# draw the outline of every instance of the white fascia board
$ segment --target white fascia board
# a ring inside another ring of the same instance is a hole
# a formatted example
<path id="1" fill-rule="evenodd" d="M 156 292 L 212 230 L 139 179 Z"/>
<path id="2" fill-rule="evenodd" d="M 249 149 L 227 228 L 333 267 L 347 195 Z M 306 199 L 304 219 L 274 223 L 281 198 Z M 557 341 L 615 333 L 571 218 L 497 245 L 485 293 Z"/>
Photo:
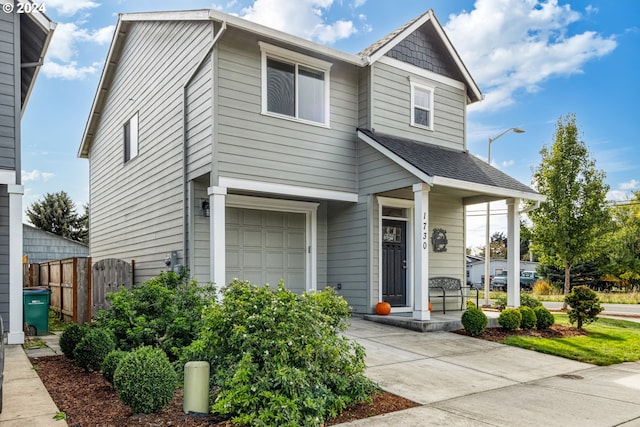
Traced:
<path id="1" fill-rule="evenodd" d="M 201 9 L 199 10 L 173 11 L 143 12 L 139 13 L 125 13 L 120 15 L 120 21 L 169 21 L 206 21 L 210 20 L 210 9 Z"/>
<path id="2" fill-rule="evenodd" d="M 228 25 L 256 34 L 263 37 L 266 37 L 303 48 L 318 54 L 333 58 L 353 65 L 362 66 L 366 66 L 366 59 L 360 56 L 351 54 L 319 44 L 310 41 L 281 31 L 277 30 L 234 16 L 230 15 L 211 9 L 209 12 L 209 18 L 218 21 L 226 21 Z"/>
<path id="3" fill-rule="evenodd" d="M 538 201 L 543 201 L 546 199 L 543 195 L 533 192 L 527 192 L 516 190 L 482 184 L 466 181 L 436 176 L 433 179 L 433 185 L 449 187 L 477 192 L 489 195 L 498 196 L 502 198 L 517 198 Z"/>
<path id="4" fill-rule="evenodd" d="M 464 83 L 445 76 L 440 74 L 435 73 L 413 65 L 408 63 L 403 62 L 393 58 L 386 56 L 381 58 L 378 62 L 410 73 L 418 77 L 438 82 L 457 89 L 465 90 L 466 88 Z M 418 83 L 428 85 L 430 82 L 421 82 L 411 76 L 409 77 Z"/>
<path id="5" fill-rule="evenodd" d="M 434 184 L 434 178 L 424 172 L 411 164 L 396 154 L 386 148 L 371 138 L 360 131 L 357 132 L 358 138 L 369 145 L 400 166 L 418 178 L 423 182 L 431 186 Z"/>
<path id="6" fill-rule="evenodd" d="M 433 13 L 430 9 L 428 12 L 424 14 L 421 18 L 417 20 L 412 24 L 379 49 L 372 55 L 368 59 L 369 63 L 373 63 L 377 61 L 385 55 L 389 51 L 408 36 L 419 28 L 423 25 L 433 17 Z"/>
<path id="7" fill-rule="evenodd" d="M 254 191 L 264 193 L 277 194 L 318 199 L 350 202 L 354 203 L 358 201 L 358 194 L 345 192 L 298 186 L 289 185 L 247 180 L 237 178 L 225 177 L 219 177 L 218 186 L 239 190 Z"/>

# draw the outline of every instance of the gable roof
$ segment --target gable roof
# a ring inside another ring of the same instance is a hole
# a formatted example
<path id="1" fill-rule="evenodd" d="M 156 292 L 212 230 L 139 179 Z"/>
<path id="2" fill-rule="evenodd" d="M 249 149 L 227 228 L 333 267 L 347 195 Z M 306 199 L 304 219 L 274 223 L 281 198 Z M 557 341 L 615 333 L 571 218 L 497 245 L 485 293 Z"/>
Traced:
<path id="1" fill-rule="evenodd" d="M 435 145 L 379 133 L 366 129 L 359 128 L 357 132 L 360 139 L 419 177 L 424 181 L 432 185 L 440 185 L 463 189 L 468 189 L 503 197 L 513 197 L 531 200 L 544 200 L 544 197 L 529 187 L 467 152 L 455 150 Z"/>
<path id="2" fill-rule="evenodd" d="M 431 25 L 435 31 L 449 56 L 449 58 L 456 66 L 463 78 L 467 88 L 467 94 L 471 102 L 481 101 L 483 96 L 479 88 L 472 77 L 455 48 L 446 34 L 443 28 L 437 19 L 431 8 L 427 12 L 413 19 L 360 52 L 359 55 L 368 58 L 368 63 L 373 63 L 377 61 L 414 32 L 425 25 Z"/>
<path id="3" fill-rule="evenodd" d="M 450 57 L 464 78 L 469 99 L 474 102 L 482 99 L 482 95 L 436 18 L 432 10 L 428 11 L 412 20 L 356 55 L 351 54 L 326 46 L 234 16 L 211 9 L 197 10 L 120 14 L 87 122 L 78 152 L 78 157 L 87 158 L 106 98 L 125 43 L 130 25 L 135 22 L 148 21 L 214 21 L 222 24 L 223 28 L 233 27 L 256 34 L 260 36 L 343 62 L 362 67 L 370 66 L 387 52 L 427 22 L 434 28 Z"/>

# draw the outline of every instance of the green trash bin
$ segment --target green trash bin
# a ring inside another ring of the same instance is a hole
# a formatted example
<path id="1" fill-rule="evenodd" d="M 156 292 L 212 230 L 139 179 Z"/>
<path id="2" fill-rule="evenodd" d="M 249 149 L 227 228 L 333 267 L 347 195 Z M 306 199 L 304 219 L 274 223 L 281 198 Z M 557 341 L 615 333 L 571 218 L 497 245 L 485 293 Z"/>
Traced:
<path id="1" fill-rule="evenodd" d="M 46 335 L 48 332 L 48 316 L 50 301 L 50 293 L 49 289 L 43 288 L 23 288 L 23 304 L 24 322 L 27 334 L 32 335 Z"/>

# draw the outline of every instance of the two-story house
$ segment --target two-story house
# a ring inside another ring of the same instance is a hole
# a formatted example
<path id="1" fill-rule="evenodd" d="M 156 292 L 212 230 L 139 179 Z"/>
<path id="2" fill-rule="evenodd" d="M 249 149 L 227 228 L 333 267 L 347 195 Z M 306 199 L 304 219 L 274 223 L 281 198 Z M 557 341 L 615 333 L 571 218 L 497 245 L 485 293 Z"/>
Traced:
<path id="1" fill-rule="evenodd" d="M 412 312 L 415 319 L 428 319 L 428 276 L 450 276 L 465 281 L 465 206 L 490 200 L 508 199 L 513 240 L 517 245 L 519 225 L 518 204 L 521 199 L 540 199 L 536 192 L 469 154 L 466 144 L 466 107 L 483 97 L 431 9 L 360 53 L 350 54 L 212 10 L 121 14 L 78 153 L 90 161 L 90 250 L 93 258 L 116 257 L 136 260 L 136 281 L 140 282 L 167 268 L 187 267 L 194 278 L 221 286 L 238 277 L 258 284 L 284 282 L 286 287 L 299 292 L 333 286 L 358 313 L 371 313 L 379 300 L 389 301 L 397 312 Z M 511 304 L 519 306 L 519 293 L 511 292 Z"/>
<path id="2" fill-rule="evenodd" d="M 18 8 L 23 7 L 11 0 L 0 2 L 3 6 L 0 15 L 0 314 L 3 318 L 5 331 L 8 331 L 8 344 L 19 344 L 24 342 L 23 322 L 22 267 L 23 244 L 22 225 L 22 198 L 24 191 L 21 181 L 21 119 L 34 85 L 55 26 L 37 7 L 31 8 L 29 2 L 21 14 Z"/>

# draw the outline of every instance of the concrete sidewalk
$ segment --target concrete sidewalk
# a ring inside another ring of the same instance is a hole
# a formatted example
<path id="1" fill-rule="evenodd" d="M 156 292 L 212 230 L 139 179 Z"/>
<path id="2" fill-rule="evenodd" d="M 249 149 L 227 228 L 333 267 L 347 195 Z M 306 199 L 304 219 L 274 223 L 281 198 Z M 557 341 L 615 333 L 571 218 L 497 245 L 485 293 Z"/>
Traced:
<path id="1" fill-rule="evenodd" d="M 418 333 L 354 318 L 347 335 L 366 347 L 367 354 L 367 375 L 385 390 L 417 402 L 423 406 L 344 424 L 342 426 L 541 426 L 640 426 L 640 363 L 627 363 L 606 367 L 599 367 L 487 341 L 446 332 Z"/>
<path id="2" fill-rule="evenodd" d="M 58 413 L 58 409 L 29 361 L 24 349 L 19 345 L 5 346 L 5 357 L 3 389 L 3 407 L 0 416 L 0 427 L 26 426 L 33 427 L 66 427 L 67 423 L 63 420 L 58 421 L 53 418 Z M 52 334 L 43 337 L 49 346 L 43 349 L 31 350 L 35 358 L 39 355 L 49 355 L 56 354 L 57 344 L 57 336 Z"/>

